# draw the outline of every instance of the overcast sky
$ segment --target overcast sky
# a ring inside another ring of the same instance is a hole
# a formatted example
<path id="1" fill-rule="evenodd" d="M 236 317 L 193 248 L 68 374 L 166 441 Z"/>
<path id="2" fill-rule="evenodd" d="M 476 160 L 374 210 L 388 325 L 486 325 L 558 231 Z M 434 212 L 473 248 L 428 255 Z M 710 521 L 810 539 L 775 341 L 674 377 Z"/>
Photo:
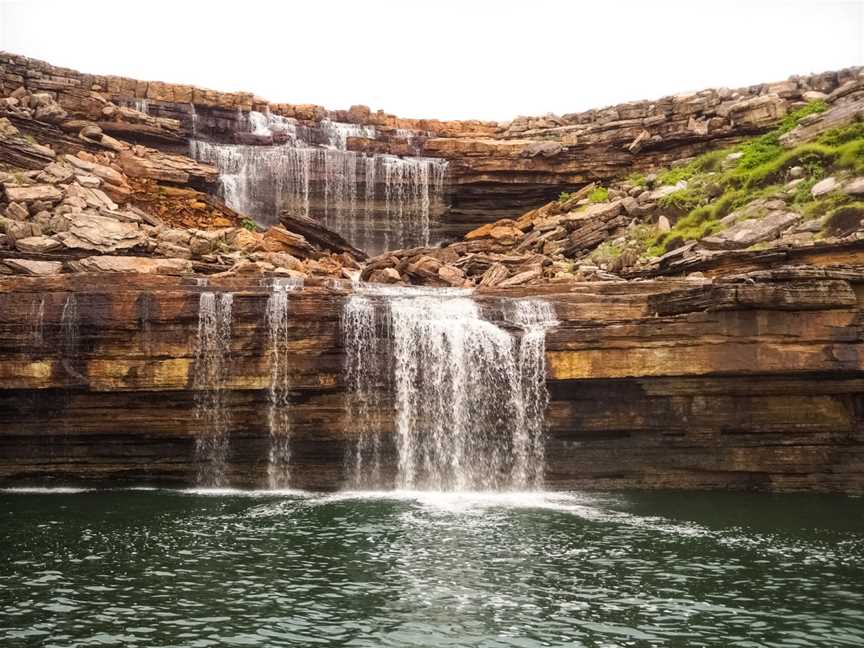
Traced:
<path id="1" fill-rule="evenodd" d="M 509 119 L 517 115 L 559 114 L 713 86 L 738 86 L 862 64 L 863 2 L 838 0 L 658 1 L 447 0 L 266 2 L 254 0 L 166 1 L 0 0 L 0 48 L 83 71 L 198 85 L 221 90 L 247 90 L 272 101 L 320 104 L 332 109 L 364 104 L 406 117 Z"/>

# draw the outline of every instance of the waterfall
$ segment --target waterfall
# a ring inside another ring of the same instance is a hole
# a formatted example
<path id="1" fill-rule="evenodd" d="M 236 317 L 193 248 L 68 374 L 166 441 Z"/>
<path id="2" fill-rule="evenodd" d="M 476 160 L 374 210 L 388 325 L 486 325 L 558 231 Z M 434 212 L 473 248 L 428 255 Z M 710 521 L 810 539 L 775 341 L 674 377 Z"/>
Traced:
<path id="1" fill-rule="evenodd" d="M 189 103 L 189 111 L 191 130 L 190 135 L 194 138 L 198 132 L 198 128 L 199 120 L 196 108 L 194 103 Z M 190 140 L 194 144 L 195 140 Z"/>
<path id="2" fill-rule="evenodd" d="M 334 122 L 328 119 L 323 119 L 320 124 L 327 138 L 327 145 L 335 149 L 345 150 L 347 146 L 347 138 L 350 137 L 373 139 L 376 137 L 376 130 L 374 126 L 362 126 L 353 124 Z"/>
<path id="3" fill-rule="evenodd" d="M 505 312 L 505 318 L 523 331 L 519 344 L 518 366 L 521 379 L 522 401 L 514 444 L 514 453 L 519 457 L 516 463 L 517 469 L 514 473 L 514 485 L 523 488 L 540 488 L 543 479 L 542 468 L 545 462 L 544 433 L 544 415 L 549 399 L 546 383 L 545 343 L 547 330 L 558 324 L 552 304 L 536 299 L 520 299 L 513 301 Z"/>
<path id="4" fill-rule="evenodd" d="M 195 348 L 195 358 L 193 387 L 195 391 L 195 418 L 199 425 L 195 441 L 195 457 L 199 464 L 198 483 L 207 486 L 218 486 L 224 483 L 228 443 L 229 417 L 224 401 L 224 393 L 230 348 L 233 295 L 229 293 L 202 292 L 199 299 L 199 312 L 197 338 Z"/>
<path id="5" fill-rule="evenodd" d="M 62 348 L 61 349 L 64 367 L 69 374 L 79 377 L 81 377 L 74 365 L 78 356 L 80 341 L 80 324 L 77 300 L 75 294 L 69 294 L 64 304 L 61 315 Z"/>
<path id="6" fill-rule="evenodd" d="M 363 288 L 347 300 L 343 317 L 349 397 L 348 414 L 358 427 L 358 443 L 352 460 L 353 485 L 361 487 L 380 485 L 381 427 L 375 418 L 386 410 L 385 397 L 393 401 L 397 463 L 396 487 L 407 489 L 470 490 L 538 488 L 543 480 L 543 417 L 546 404 L 544 347 L 545 329 L 555 324 L 550 306 L 531 303 L 516 307 L 513 323 L 521 327 L 521 337 L 483 318 L 479 304 L 471 298 L 469 291 L 391 288 Z"/>
<path id="7" fill-rule="evenodd" d="M 378 317 L 375 302 L 370 298 L 354 295 L 346 302 L 343 315 L 343 333 L 346 351 L 346 381 L 349 392 L 347 407 L 348 420 L 357 428 L 357 441 L 353 453 L 349 458 L 352 478 L 352 487 L 370 489 L 381 485 L 381 449 L 383 432 L 376 415 L 384 406 L 380 381 L 386 377 L 387 368 L 384 355 L 379 352 L 380 338 L 384 333 L 381 328 L 387 324 Z"/>
<path id="8" fill-rule="evenodd" d="M 287 279 L 276 279 L 267 306 L 267 316 L 271 375 L 269 395 L 268 420 L 270 443 L 268 462 L 268 484 L 270 488 L 286 488 L 290 482 L 290 446 L 291 436 L 290 395 L 291 383 L 288 359 L 289 342 L 288 331 L 288 293 L 302 287 L 302 281 Z"/>
<path id="9" fill-rule="evenodd" d="M 346 236 L 353 244 L 374 253 L 391 246 L 404 247 L 431 244 L 431 219 L 444 209 L 444 183 L 447 170 L 447 160 L 417 157 L 403 158 L 390 155 L 370 155 L 346 150 L 348 137 L 375 138 L 375 128 L 322 120 L 318 128 L 307 127 L 290 118 L 253 111 L 246 116 L 249 132 L 258 136 L 272 136 L 275 145 L 224 144 L 191 139 L 190 156 L 215 165 L 219 169 L 222 194 L 229 207 L 266 225 L 276 224 L 282 211 L 317 219 Z"/>
<path id="10" fill-rule="evenodd" d="M 45 297 L 33 298 L 30 309 L 30 343 L 35 347 L 41 347 L 44 341 L 44 321 Z"/>

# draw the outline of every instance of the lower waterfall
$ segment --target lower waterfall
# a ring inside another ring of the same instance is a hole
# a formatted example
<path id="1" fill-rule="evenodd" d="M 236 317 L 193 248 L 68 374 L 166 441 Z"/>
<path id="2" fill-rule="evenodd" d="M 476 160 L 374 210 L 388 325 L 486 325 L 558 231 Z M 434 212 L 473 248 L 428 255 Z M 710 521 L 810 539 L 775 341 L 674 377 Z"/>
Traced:
<path id="1" fill-rule="evenodd" d="M 396 487 L 403 489 L 466 490 L 530 489 L 541 487 L 543 477 L 543 416 L 548 398 L 545 389 L 545 330 L 556 323 L 550 305 L 534 300 L 513 300 L 504 305 L 505 319 L 520 330 L 521 336 L 483 318 L 480 305 L 471 298 L 469 291 L 441 289 L 363 288 L 347 300 L 343 317 L 349 394 L 348 413 L 357 426 L 358 442 L 351 463 L 354 487 L 381 487 L 384 412 L 395 410 Z"/>
<path id="2" fill-rule="evenodd" d="M 193 387 L 195 394 L 195 419 L 198 425 L 195 440 L 195 457 L 198 464 L 197 483 L 206 486 L 219 486 L 224 484 L 228 446 L 229 414 L 224 402 L 224 389 L 227 376 L 230 349 L 233 299 L 232 293 L 202 292 L 199 299 L 199 313 L 195 355 Z"/>
<path id="3" fill-rule="evenodd" d="M 276 279 L 267 304 L 267 318 L 271 375 L 269 392 L 268 423 L 270 442 L 268 457 L 268 486 L 275 489 L 290 486 L 290 449 L 291 431 L 290 404 L 291 375 L 288 361 L 289 329 L 288 308 L 289 304 L 288 293 L 302 286 L 302 282 L 290 279 Z"/>

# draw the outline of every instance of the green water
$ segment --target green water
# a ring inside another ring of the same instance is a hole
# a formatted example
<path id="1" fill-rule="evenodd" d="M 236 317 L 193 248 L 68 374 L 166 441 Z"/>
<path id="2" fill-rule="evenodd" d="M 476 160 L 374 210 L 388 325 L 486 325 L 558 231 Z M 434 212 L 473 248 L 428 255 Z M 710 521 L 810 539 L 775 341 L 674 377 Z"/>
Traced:
<path id="1" fill-rule="evenodd" d="M 337 496 L 187 493 L 164 491 L 104 491 L 48 494 L 0 492 L 0 646 L 144 646 L 148 647 L 247 646 L 595 646 L 791 646 L 864 646 L 864 500 L 854 498 L 699 494 L 629 495 L 341 495 Z"/>

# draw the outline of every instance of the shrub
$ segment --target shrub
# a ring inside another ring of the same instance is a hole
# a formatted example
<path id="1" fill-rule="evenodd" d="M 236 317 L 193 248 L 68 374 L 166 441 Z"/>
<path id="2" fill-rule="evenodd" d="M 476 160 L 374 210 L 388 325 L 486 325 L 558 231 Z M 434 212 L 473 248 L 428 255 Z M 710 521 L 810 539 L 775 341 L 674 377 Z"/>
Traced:
<path id="1" fill-rule="evenodd" d="M 737 174 L 741 186 L 750 187 L 771 181 L 778 181 L 782 179 L 782 173 L 792 166 L 802 166 L 813 169 L 817 168 L 821 170 L 830 165 L 838 156 L 837 149 L 817 143 L 808 143 L 784 152 L 746 173 Z"/>
<path id="2" fill-rule="evenodd" d="M 244 218 L 241 223 L 241 227 L 251 232 L 256 231 L 258 226 L 254 221 L 248 218 Z"/>
<path id="3" fill-rule="evenodd" d="M 864 122 L 857 121 L 847 126 L 833 129 L 822 134 L 818 137 L 816 141 L 822 144 L 836 147 L 856 139 L 864 139 Z"/>
<path id="4" fill-rule="evenodd" d="M 588 198 L 589 202 L 594 203 L 598 203 L 606 201 L 608 198 L 608 189 L 602 187 L 598 187 L 588 194 Z"/>

